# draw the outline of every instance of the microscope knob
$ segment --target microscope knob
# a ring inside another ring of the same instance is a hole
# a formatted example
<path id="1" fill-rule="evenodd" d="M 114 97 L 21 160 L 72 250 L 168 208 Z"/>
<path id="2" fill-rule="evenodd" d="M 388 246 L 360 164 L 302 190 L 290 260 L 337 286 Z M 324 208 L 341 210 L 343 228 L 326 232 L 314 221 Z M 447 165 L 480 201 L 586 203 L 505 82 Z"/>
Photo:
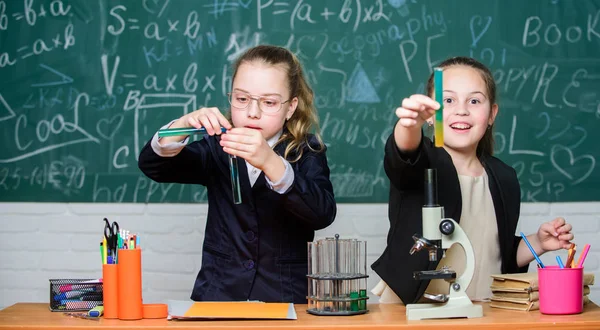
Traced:
<path id="1" fill-rule="evenodd" d="M 441 221 L 439 227 L 440 231 L 445 235 L 451 235 L 454 231 L 455 227 L 453 222 L 449 220 L 446 219 Z"/>

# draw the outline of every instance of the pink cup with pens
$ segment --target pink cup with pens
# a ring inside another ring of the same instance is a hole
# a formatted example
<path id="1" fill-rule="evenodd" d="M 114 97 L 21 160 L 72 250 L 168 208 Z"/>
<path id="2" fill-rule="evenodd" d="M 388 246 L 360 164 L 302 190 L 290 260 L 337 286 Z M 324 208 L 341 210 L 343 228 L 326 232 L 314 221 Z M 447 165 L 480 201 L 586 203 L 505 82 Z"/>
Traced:
<path id="1" fill-rule="evenodd" d="M 547 266 L 544 268 L 538 268 L 539 302 L 541 314 L 575 314 L 582 313 L 583 309 L 583 267 L 571 268 L 561 268 L 557 266 Z"/>

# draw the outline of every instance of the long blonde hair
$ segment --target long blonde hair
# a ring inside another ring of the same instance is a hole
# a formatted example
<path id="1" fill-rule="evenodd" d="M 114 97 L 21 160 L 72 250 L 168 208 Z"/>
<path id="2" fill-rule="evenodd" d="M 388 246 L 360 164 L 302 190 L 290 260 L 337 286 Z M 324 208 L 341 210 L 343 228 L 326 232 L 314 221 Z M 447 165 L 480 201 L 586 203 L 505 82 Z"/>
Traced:
<path id="1" fill-rule="evenodd" d="M 466 57 L 453 57 L 443 61 L 437 67 L 446 68 L 456 66 L 465 66 L 470 67 L 478 71 L 482 78 L 486 86 L 487 92 L 487 96 L 490 102 L 491 108 L 496 102 L 496 83 L 490 70 L 482 63 L 472 58 Z M 478 144 L 476 150 L 476 154 L 478 158 L 485 156 L 492 156 L 494 149 L 493 124 L 491 124 L 485 132 Z M 432 95 L 434 88 L 433 74 L 431 74 L 428 80 L 426 88 L 427 95 Z M 492 111 L 490 107 L 490 112 Z"/>
<path id="2" fill-rule="evenodd" d="M 296 162 L 303 156 L 303 145 L 306 144 L 311 150 L 319 152 L 324 150 L 324 145 L 319 130 L 319 125 L 317 112 L 314 103 L 314 94 L 312 90 L 305 79 L 302 67 L 297 57 L 288 50 L 282 47 L 267 45 L 259 45 L 248 50 L 238 58 L 233 67 L 232 85 L 239 68 L 242 63 L 247 62 L 262 62 L 271 65 L 283 65 L 287 71 L 289 86 L 290 99 L 297 97 L 298 101 L 297 107 L 294 113 L 290 119 L 286 121 L 283 133 L 276 144 L 288 142 L 283 157 L 291 162 Z M 308 139 L 308 135 L 311 131 L 312 129 L 317 141 L 318 145 L 310 145 Z"/>

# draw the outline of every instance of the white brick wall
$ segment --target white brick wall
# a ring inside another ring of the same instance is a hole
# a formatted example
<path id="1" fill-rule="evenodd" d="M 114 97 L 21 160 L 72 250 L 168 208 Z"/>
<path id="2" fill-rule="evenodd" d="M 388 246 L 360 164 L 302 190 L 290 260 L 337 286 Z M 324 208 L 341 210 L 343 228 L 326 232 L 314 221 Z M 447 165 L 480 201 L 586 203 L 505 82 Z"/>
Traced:
<path id="1" fill-rule="evenodd" d="M 140 233 L 143 250 L 143 296 L 146 303 L 163 302 L 169 299 L 188 299 L 200 264 L 200 256 L 207 208 L 205 204 L 89 204 L 37 203 L 0 203 L 0 310 L 17 302 L 48 302 L 49 278 L 94 278 L 102 276 L 98 244 L 101 238 L 104 217 L 118 221 L 122 227 Z M 575 240 L 581 247 L 588 242 L 592 247 L 585 264 L 587 272 L 594 272 L 600 282 L 600 203 L 537 203 L 523 205 L 519 231 L 533 233 L 542 222 L 550 220 L 556 216 L 564 216 L 574 226 Z M 338 233 L 343 237 L 352 237 L 367 241 L 368 258 L 369 266 L 383 252 L 388 227 L 387 204 L 339 204 L 337 218 L 333 225 L 317 233 L 317 239 Z M 596 284 L 592 289 L 591 300 L 600 304 L 600 285 Z M 546 263 L 555 265 L 554 254 L 550 253 L 541 258 Z M 370 271 L 369 288 L 373 287 L 380 279 Z"/>

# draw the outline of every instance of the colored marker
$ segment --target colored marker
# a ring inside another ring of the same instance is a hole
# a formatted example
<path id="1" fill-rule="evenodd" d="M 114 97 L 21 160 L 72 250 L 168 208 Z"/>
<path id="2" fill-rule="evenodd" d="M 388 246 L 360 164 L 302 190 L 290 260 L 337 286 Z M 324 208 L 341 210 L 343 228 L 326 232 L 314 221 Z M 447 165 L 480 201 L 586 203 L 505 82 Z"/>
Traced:
<path id="1" fill-rule="evenodd" d="M 91 293 L 87 291 L 68 291 L 55 295 L 53 299 L 57 301 L 61 300 L 70 299 L 83 296 L 87 296 L 97 294 L 95 293 Z"/>
<path id="2" fill-rule="evenodd" d="M 102 303 L 103 302 L 102 297 L 98 297 L 100 298 L 91 299 L 89 300 L 81 298 L 79 299 L 69 299 L 61 300 L 60 303 L 62 305 L 66 305 L 70 303 L 74 303 L 78 305 L 81 305 L 81 303 L 96 302 Z"/>
<path id="3" fill-rule="evenodd" d="M 158 132 L 158 137 L 179 136 L 186 135 L 201 134 L 205 135 L 208 134 L 205 128 L 203 127 L 201 128 L 174 128 L 160 129 Z M 226 132 L 226 128 L 222 127 L 221 128 L 221 132 L 224 133 Z"/>
<path id="4" fill-rule="evenodd" d="M 577 263 L 577 267 L 579 268 L 583 267 L 583 264 L 586 258 L 588 253 L 591 246 L 589 244 L 585 244 L 584 248 L 579 258 Z"/>
<path id="5" fill-rule="evenodd" d="M 566 263 L 566 268 L 574 268 L 575 264 L 574 263 L 574 258 L 576 251 L 576 246 L 573 242 L 568 250 L 568 257 Z"/>
<path id="6" fill-rule="evenodd" d="M 87 313 L 69 312 L 65 312 L 64 315 L 72 317 L 76 317 L 78 318 L 92 320 L 98 321 L 101 319 L 98 317 L 91 317 L 87 315 Z"/>
<path id="7" fill-rule="evenodd" d="M 69 310 L 76 309 L 88 309 L 90 308 L 90 304 L 101 304 L 103 300 L 99 300 L 97 301 L 91 301 L 93 302 L 87 301 L 65 301 L 65 303 L 60 306 L 59 305 L 59 309 L 71 309 Z"/>
<path id="8" fill-rule="evenodd" d="M 95 317 L 99 317 L 103 314 L 104 308 L 103 306 L 97 306 L 92 309 L 88 311 L 88 316 Z"/>
<path id="9" fill-rule="evenodd" d="M 434 128 L 435 134 L 434 141 L 436 147 L 443 147 L 444 143 L 443 132 L 443 72 L 442 68 L 434 68 L 434 82 L 435 100 L 440 104 L 440 108 L 435 112 L 435 119 Z"/>
<path id="10" fill-rule="evenodd" d="M 106 264 L 106 260 L 105 255 L 104 246 L 103 242 L 100 242 L 100 248 L 101 258 L 102 264 Z"/>
<path id="11" fill-rule="evenodd" d="M 80 291 L 96 291 L 96 286 L 92 284 L 100 284 L 103 282 L 100 280 L 92 280 L 94 281 L 90 281 L 78 282 L 82 284 L 71 285 L 73 284 L 68 284 L 62 285 L 58 288 L 60 293 L 70 291 L 75 291 L 73 290 Z"/>
<path id="12" fill-rule="evenodd" d="M 94 292 L 74 291 L 70 291 L 68 292 L 62 293 L 54 296 L 54 300 L 57 301 L 69 300 L 76 301 L 95 301 L 103 299 L 103 292 Z"/>
<path id="13" fill-rule="evenodd" d="M 524 233 L 522 231 L 520 234 L 522 238 L 526 244 L 536 260 L 538 264 L 541 268 L 545 268 L 545 267 L 541 260 L 527 239 Z"/>
<path id="14" fill-rule="evenodd" d="M 559 258 L 561 257 L 557 255 L 556 258 L 556 260 L 558 264 L 561 269 L 565 268 L 561 258 Z"/>

